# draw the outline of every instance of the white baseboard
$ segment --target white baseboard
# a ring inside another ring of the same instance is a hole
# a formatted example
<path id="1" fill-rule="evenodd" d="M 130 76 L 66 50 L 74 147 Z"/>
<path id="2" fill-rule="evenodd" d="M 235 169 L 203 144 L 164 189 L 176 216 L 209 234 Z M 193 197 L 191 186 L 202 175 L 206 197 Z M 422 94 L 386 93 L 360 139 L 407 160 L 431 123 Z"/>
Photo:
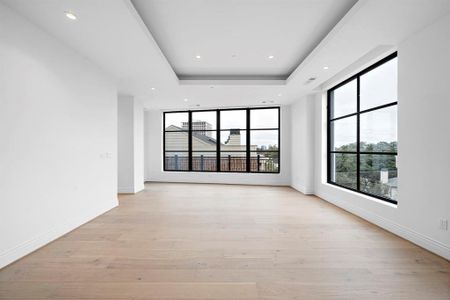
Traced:
<path id="1" fill-rule="evenodd" d="M 339 200 L 334 197 L 330 196 L 325 193 L 317 193 L 316 195 L 324 200 L 333 204 L 372 223 L 397 235 L 405 239 L 438 255 L 450 260 L 450 247 L 442 243 L 417 232 L 378 215 L 356 206 L 352 205 L 347 202 Z"/>
<path id="2" fill-rule="evenodd" d="M 136 185 L 138 186 L 124 187 L 118 187 L 118 193 L 121 194 L 134 194 L 139 192 L 145 189 L 144 184 L 144 183 L 140 184 Z"/>
<path id="3" fill-rule="evenodd" d="M 118 187 L 118 193 L 121 194 L 134 194 L 135 192 L 135 188 L 133 187 Z"/>
<path id="4" fill-rule="evenodd" d="M 118 205 L 117 199 L 113 200 L 110 205 L 100 208 L 95 211 L 87 213 L 83 215 L 63 223 L 58 224 L 33 238 L 1 253 L 0 254 L 0 269 L 25 256 L 73 230 L 97 217 L 102 214 L 110 210 Z"/>
<path id="5" fill-rule="evenodd" d="M 137 184 L 135 188 L 135 193 L 137 193 L 145 189 L 144 182 L 140 183 L 142 184 Z"/>
<path id="6" fill-rule="evenodd" d="M 311 188 L 307 188 L 307 187 L 294 184 L 291 184 L 291 187 L 300 192 L 306 195 L 314 195 L 314 190 Z"/>

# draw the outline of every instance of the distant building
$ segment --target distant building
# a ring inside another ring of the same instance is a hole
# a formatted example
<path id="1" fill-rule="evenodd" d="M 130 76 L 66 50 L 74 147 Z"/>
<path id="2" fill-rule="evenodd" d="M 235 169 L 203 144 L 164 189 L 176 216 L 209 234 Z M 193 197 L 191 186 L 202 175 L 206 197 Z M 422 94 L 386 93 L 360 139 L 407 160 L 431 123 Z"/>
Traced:
<path id="1" fill-rule="evenodd" d="M 191 161 L 193 170 L 210 171 L 215 171 L 219 160 L 221 171 L 247 171 L 247 162 L 250 162 L 250 170 L 261 172 L 272 172 L 278 169 L 278 159 L 266 156 L 259 153 L 256 145 L 250 145 L 250 161 L 247 160 L 247 146 L 241 142 L 242 138 L 240 129 L 231 129 L 227 138 L 220 143 L 220 158 L 218 160 L 216 155 L 217 147 L 217 140 L 208 134 L 205 128 L 209 128 L 207 122 L 200 122 L 196 125 L 201 129 L 197 131 L 192 131 L 192 157 Z M 183 124 L 182 127 L 171 125 L 166 128 L 165 137 L 165 166 L 171 170 L 187 170 L 189 160 L 188 153 L 189 148 L 188 141 L 189 134 L 187 124 Z"/>
<path id="2" fill-rule="evenodd" d="M 398 178 L 396 177 L 389 179 L 387 184 L 389 187 L 389 197 L 392 199 L 397 199 L 398 189 Z"/>
<path id="3" fill-rule="evenodd" d="M 172 125 L 166 128 L 166 135 L 165 139 L 166 151 L 188 151 L 188 138 L 187 125 L 183 124 L 182 128 Z M 221 144 L 221 150 L 222 154 L 236 156 L 246 156 L 246 145 L 241 144 L 241 129 L 231 129 L 228 139 Z M 217 140 L 212 137 L 201 130 L 192 132 L 192 145 L 193 151 L 216 151 L 217 147 Z M 203 130 L 211 125 L 206 122 L 197 122 L 200 123 L 207 123 L 209 125 L 197 124 Z M 249 149 L 252 151 L 257 151 L 257 146 L 252 144 Z M 257 152 L 252 152 L 251 156 L 256 156 Z M 228 153 L 227 151 L 233 151 Z"/>
<path id="4" fill-rule="evenodd" d="M 388 194 L 389 198 L 393 199 L 397 199 L 398 188 L 397 177 L 389 178 L 389 170 L 385 168 L 384 168 L 380 170 L 380 182 L 388 187 Z"/>
<path id="5" fill-rule="evenodd" d="M 212 130 L 212 126 L 209 122 L 203 121 L 193 121 L 192 124 L 192 130 L 196 131 L 197 134 L 205 135 L 207 136 L 211 136 L 213 132 L 208 130 Z M 182 122 L 182 129 L 185 130 L 189 130 L 189 122 Z"/>
<path id="6" fill-rule="evenodd" d="M 240 130 L 238 129 L 231 129 L 230 132 L 230 134 L 227 140 L 227 141 L 224 142 L 224 145 L 231 146 L 241 146 L 241 139 Z"/>

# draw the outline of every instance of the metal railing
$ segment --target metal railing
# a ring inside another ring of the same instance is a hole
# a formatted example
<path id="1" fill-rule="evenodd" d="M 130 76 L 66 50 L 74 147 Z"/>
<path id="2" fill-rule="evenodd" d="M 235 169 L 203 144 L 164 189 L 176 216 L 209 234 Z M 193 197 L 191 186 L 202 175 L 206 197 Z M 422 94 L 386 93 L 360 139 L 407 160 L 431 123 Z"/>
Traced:
<path id="1" fill-rule="evenodd" d="M 220 171 L 245 172 L 247 171 L 247 157 L 236 157 L 231 155 L 221 156 L 220 163 Z M 259 155 L 250 158 L 250 172 L 278 172 L 278 163 L 274 161 L 274 159 Z M 207 156 L 201 155 L 192 157 L 192 171 L 217 171 L 217 160 L 215 156 Z M 173 171 L 189 171 L 189 158 L 185 156 L 172 155 L 174 156 L 165 156 L 165 169 Z"/>

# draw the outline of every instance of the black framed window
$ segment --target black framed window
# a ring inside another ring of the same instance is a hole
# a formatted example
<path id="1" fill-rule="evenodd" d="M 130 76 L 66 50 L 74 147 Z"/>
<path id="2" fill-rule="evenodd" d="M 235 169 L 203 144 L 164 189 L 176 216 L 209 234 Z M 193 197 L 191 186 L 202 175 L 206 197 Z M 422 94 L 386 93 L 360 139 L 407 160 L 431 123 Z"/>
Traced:
<path id="1" fill-rule="evenodd" d="M 397 204 L 398 180 L 397 159 L 397 54 L 396 52 L 334 87 L 328 90 L 328 160 L 327 182 L 332 184 Z"/>
<path id="2" fill-rule="evenodd" d="M 244 108 L 166 112 L 163 115 L 164 129 L 163 135 L 164 153 L 164 171 L 228 172 L 273 173 L 280 173 L 280 107 L 262 107 L 260 108 Z"/>

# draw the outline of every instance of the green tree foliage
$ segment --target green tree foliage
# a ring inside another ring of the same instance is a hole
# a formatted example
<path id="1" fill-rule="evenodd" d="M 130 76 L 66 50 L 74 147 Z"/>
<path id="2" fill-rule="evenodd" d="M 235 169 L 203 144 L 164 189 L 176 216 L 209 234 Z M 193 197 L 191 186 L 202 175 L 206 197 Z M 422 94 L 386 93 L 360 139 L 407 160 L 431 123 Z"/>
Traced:
<path id="1" fill-rule="evenodd" d="M 278 162 L 278 150 L 279 150 L 277 145 L 270 145 L 267 147 L 265 146 L 257 147 L 257 154 L 262 156 L 263 157 L 269 158 Z M 272 152 L 264 152 L 266 151 L 274 151 Z"/>
<path id="2" fill-rule="evenodd" d="M 360 154 L 360 187 L 362 191 L 381 196 L 387 197 L 389 190 L 389 185 L 380 182 L 380 170 L 387 170 L 389 179 L 397 177 L 396 159 L 396 155 L 364 154 Z M 356 154 L 345 154 L 335 153 L 335 180 L 338 184 L 355 189 L 357 188 L 356 184 L 357 180 L 356 175 L 356 170 L 357 158 Z M 361 142 L 360 147 L 361 151 L 368 152 L 397 152 L 397 142 L 380 142 L 376 144 Z M 356 144 L 352 143 L 340 147 L 335 150 L 339 151 L 356 151 Z"/>

